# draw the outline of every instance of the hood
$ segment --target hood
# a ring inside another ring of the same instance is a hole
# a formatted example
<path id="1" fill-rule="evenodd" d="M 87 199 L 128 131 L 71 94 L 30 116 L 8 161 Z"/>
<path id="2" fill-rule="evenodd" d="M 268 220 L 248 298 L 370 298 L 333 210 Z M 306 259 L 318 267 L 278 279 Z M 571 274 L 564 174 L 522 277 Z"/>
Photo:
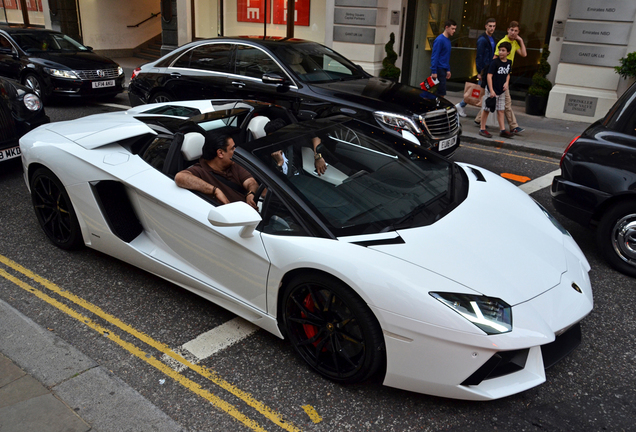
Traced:
<path id="1" fill-rule="evenodd" d="M 52 67 L 57 66 L 51 63 L 65 66 L 70 69 L 75 70 L 113 69 L 118 67 L 117 63 L 110 59 L 88 51 L 80 52 L 56 52 L 49 51 L 45 52 L 38 52 L 37 55 L 29 60 Z"/>
<path id="2" fill-rule="evenodd" d="M 535 202 L 515 186 L 500 177 L 481 168 L 477 168 L 486 180 L 480 182 L 466 165 L 462 165 L 470 180 L 468 197 L 462 204 L 440 220 L 429 226 L 397 231 L 404 243 L 400 244 L 373 246 L 372 248 L 432 271 L 484 295 L 501 298 L 511 305 L 519 304 L 547 291 L 560 283 L 562 274 L 567 271 L 567 260 L 563 234 L 552 223 Z M 426 287 L 426 291 L 434 291 L 436 287 Z"/>
<path id="3" fill-rule="evenodd" d="M 434 110 L 454 106 L 450 102 L 443 98 L 417 88 L 376 77 L 371 78 L 320 84 L 309 84 L 309 87 L 317 93 L 336 97 L 350 103 L 355 106 L 359 106 L 368 109 L 387 111 L 402 113 L 406 111 L 410 114 L 420 114 Z"/>

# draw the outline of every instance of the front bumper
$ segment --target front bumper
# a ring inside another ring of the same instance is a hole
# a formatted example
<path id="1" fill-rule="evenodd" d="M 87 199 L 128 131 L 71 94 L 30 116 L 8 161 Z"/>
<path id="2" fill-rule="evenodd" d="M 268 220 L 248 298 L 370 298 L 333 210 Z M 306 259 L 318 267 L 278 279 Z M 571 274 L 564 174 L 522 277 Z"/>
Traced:
<path id="1" fill-rule="evenodd" d="M 504 397 L 524 391 L 542 383 L 546 380 L 545 369 L 564 357 L 576 347 L 580 338 L 578 323 L 592 310 L 593 303 L 591 286 L 587 271 L 580 262 L 571 256 L 568 260 L 568 272 L 564 273 L 559 284 L 546 292 L 532 299 L 513 306 L 513 331 L 504 334 L 489 336 L 483 334 L 467 333 L 397 315 L 376 307 L 372 308 L 383 328 L 386 346 L 387 366 L 384 385 L 411 391 L 445 397 L 468 400 L 490 400 Z M 581 293 L 571 287 L 574 280 Z"/>
<path id="2" fill-rule="evenodd" d="M 49 83 L 50 95 L 65 97 L 92 97 L 113 96 L 124 91 L 124 85 L 125 77 L 123 73 L 120 77 L 109 79 L 83 80 L 67 79 L 49 77 Z M 98 83 L 95 85 L 100 85 L 100 83 L 107 83 L 114 80 L 114 86 L 100 87 L 94 87 L 93 83 Z"/>

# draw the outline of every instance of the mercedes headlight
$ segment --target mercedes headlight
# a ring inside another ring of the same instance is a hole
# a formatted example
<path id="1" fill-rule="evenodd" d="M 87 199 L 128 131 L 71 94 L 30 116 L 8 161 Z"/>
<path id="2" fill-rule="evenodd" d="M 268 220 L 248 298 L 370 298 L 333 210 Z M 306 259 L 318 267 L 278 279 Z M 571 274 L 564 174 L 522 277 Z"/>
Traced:
<path id="1" fill-rule="evenodd" d="M 407 130 L 416 135 L 422 134 L 422 131 L 418 125 L 414 122 L 412 118 L 405 116 L 393 113 L 383 112 L 374 112 L 375 119 L 394 129 L 403 130 Z"/>
<path id="2" fill-rule="evenodd" d="M 123 68 L 120 66 L 118 66 L 118 76 L 122 75 L 124 72 Z"/>
<path id="3" fill-rule="evenodd" d="M 462 316 L 489 335 L 495 335 L 512 331 L 512 311 L 510 306 L 501 299 L 476 295 L 440 292 L 430 292 L 431 297 L 432 296 Z"/>
<path id="4" fill-rule="evenodd" d="M 29 111 L 37 111 L 42 108 L 42 104 L 40 98 L 36 95 L 31 93 L 27 93 L 23 98 L 23 102 L 26 107 Z"/>
<path id="5" fill-rule="evenodd" d="M 74 71 L 66 70 L 62 70 L 50 68 L 44 67 L 46 68 L 43 68 L 45 72 L 55 77 L 61 78 L 72 79 L 80 79 L 80 78 Z"/>

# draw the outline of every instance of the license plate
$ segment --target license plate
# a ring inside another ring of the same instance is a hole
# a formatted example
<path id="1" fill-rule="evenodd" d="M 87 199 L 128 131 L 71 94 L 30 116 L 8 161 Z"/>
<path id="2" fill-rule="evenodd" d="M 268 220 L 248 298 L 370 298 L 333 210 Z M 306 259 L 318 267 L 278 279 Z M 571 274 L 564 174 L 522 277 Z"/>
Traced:
<path id="1" fill-rule="evenodd" d="M 109 80 L 105 81 L 98 81 L 92 82 L 92 88 L 96 88 L 113 87 L 115 86 L 115 80 Z"/>
<path id="2" fill-rule="evenodd" d="M 1 150 L 0 151 L 0 160 L 6 160 L 18 157 L 20 157 L 21 153 L 20 148 L 17 146 L 12 148 Z"/>
<path id="3" fill-rule="evenodd" d="M 455 145 L 457 138 L 457 136 L 455 136 L 449 139 L 439 141 L 438 150 L 444 150 L 450 148 Z"/>

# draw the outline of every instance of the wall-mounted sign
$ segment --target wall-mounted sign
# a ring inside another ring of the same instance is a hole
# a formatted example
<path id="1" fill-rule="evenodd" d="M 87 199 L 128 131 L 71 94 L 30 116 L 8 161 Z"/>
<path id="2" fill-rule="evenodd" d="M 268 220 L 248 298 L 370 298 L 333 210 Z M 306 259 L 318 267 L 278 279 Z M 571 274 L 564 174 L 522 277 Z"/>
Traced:
<path id="1" fill-rule="evenodd" d="M 585 42 L 600 43 L 616 45 L 627 45 L 632 25 L 631 23 L 607 23 L 585 22 L 579 22 L 567 21 L 565 29 L 564 40 L 569 41 Z"/>
<path id="2" fill-rule="evenodd" d="M 340 6 L 361 7 L 378 7 L 378 0 L 335 0 L 335 6 Z"/>
<path id="3" fill-rule="evenodd" d="M 569 19 L 576 19 L 604 21 L 633 21 L 636 10 L 636 2 L 628 0 L 575 0 L 570 3 Z"/>
<path id="4" fill-rule="evenodd" d="M 373 28 L 342 26 L 334 26 L 333 41 L 369 44 L 375 44 L 375 37 L 376 29 Z"/>
<path id="5" fill-rule="evenodd" d="M 295 0 L 295 8 L 294 13 L 295 17 L 294 24 L 302 26 L 309 26 L 310 10 L 310 0 Z M 274 24 L 287 24 L 287 0 L 273 0 L 273 20 Z"/>
<path id="6" fill-rule="evenodd" d="M 585 96 L 575 95 L 566 94 L 564 105 L 563 113 L 571 114 L 589 117 L 594 117 L 595 115 L 598 98 Z"/>
<path id="7" fill-rule="evenodd" d="M 627 48 L 616 46 L 597 46 L 578 44 L 569 44 L 563 43 L 560 58 L 560 62 L 600 66 L 611 67 L 619 64 L 619 59 L 625 56 Z"/>
<path id="8" fill-rule="evenodd" d="M 362 9 L 344 8 L 336 7 L 334 11 L 334 24 L 361 25 L 365 25 L 374 26 L 378 24 L 377 21 L 378 13 L 377 9 Z"/>
<path id="9" fill-rule="evenodd" d="M 237 22 L 248 22 L 263 23 L 265 12 L 265 2 L 270 0 L 237 0 Z M 268 4 L 267 13 L 267 23 L 271 23 L 271 8 Z"/>

